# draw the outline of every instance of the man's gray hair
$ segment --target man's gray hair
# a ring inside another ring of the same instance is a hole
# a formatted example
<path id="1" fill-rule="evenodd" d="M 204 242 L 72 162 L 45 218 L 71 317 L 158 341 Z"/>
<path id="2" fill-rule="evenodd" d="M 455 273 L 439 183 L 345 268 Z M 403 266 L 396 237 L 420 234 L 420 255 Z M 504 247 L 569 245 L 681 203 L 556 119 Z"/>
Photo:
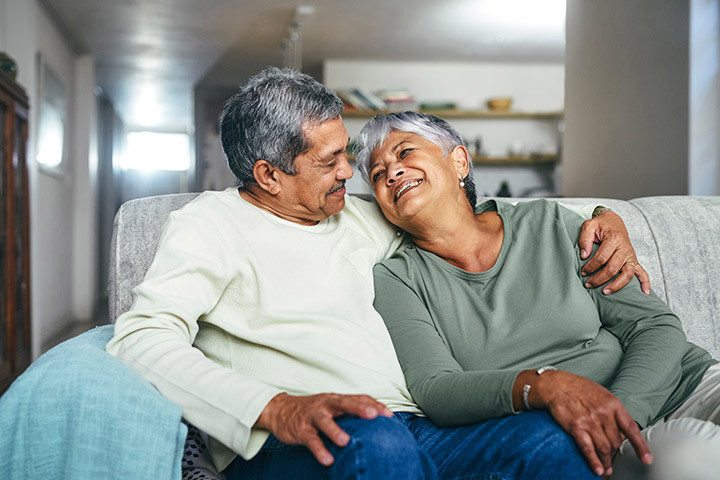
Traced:
<path id="1" fill-rule="evenodd" d="M 448 155 L 455 147 L 460 146 L 466 147 L 465 142 L 455 129 L 446 121 L 434 115 L 415 112 L 407 111 L 401 112 L 375 115 L 360 131 L 360 137 L 355 146 L 356 162 L 362 177 L 370 187 L 372 193 L 372 185 L 369 178 L 369 163 L 373 151 L 381 145 L 392 131 L 406 132 L 416 134 L 437 145 L 443 150 L 444 155 Z M 473 177 L 473 167 L 471 161 L 468 175 L 463 179 L 466 195 L 471 205 L 475 206 L 477 198 Z"/>
<path id="2" fill-rule="evenodd" d="M 311 148 L 303 129 L 340 117 L 344 105 L 335 93 L 309 76 L 295 70 L 270 67 L 252 77 L 225 104 L 220 121 L 222 145 L 230 168 L 236 177 L 239 188 L 245 188 L 256 181 L 253 175 L 253 166 L 259 160 L 264 160 L 291 176 L 295 174 L 294 159 Z"/>

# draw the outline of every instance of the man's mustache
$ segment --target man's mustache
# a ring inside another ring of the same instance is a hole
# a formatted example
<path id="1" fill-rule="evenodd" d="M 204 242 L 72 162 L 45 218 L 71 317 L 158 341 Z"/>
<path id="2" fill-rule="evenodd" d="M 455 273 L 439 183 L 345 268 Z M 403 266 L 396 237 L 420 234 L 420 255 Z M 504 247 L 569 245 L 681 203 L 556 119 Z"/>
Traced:
<path id="1" fill-rule="evenodd" d="M 328 191 L 326 195 L 328 195 L 336 192 L 342 189 L 345 185 L 345 180 L 342 180 L 335 186 L 330 190 Z"/>

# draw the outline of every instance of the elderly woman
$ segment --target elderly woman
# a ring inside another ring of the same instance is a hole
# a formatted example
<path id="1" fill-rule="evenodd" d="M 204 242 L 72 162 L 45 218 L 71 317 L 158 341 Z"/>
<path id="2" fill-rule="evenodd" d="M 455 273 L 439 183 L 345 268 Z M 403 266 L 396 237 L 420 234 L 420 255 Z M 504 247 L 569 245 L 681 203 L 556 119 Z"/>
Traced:
<path id="1" fill-rule="evenodd" d="M 694 417 L 718 422 L 718 412 L 701 413 L 701 392 L 718 387 L 720 370 L 707 352 L 687 341 L 678 318 L 655 294 L 644 295 L 636 279 L 613 295 L 604 295 L 600 288 L 587 289 L 581 273 L 584 263 L 576 246 L 582 219 L 557 203 L 541 200 L 514 205 L 489 199 L 476 206 L 470 158 L 461 138 L 448 123 L 432 115 L 407 112 L 377 115 L 362 130 L 357 162 L 386 218 L 411 236 L 415 244 L 375 267 L 375 307 L 385 319 L 413 397 L 432 421 L 441 426 L 462 425 L 529 410 L 546 410 L 574 439 L 597 475 L 611 475 L 613 455 L 627 438 L 642 463 L 652 463 L 652 455 L 639 429 L 680 416 Z M 720 405 L 714 393 L 714 411 Z M 715 424 L 709 436 L 717 435 Z"/>

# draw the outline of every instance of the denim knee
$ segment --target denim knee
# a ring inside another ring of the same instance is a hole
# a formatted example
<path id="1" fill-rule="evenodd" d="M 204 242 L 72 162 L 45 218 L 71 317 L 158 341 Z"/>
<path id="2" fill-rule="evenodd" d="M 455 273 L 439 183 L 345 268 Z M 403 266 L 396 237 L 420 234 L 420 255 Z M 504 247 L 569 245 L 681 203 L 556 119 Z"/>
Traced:
<path id="1" fill-rule="evenodd" d="M 338 423 L 352 438 L 346 447 L 332 451 L 335 458 L 335 467 L 349 473 L 345 478 L 364 479 L 390 478 L 397 479 L 436 479 L 436 469 L 434 464 L 425 452 L 421 450 L 412 434 L 404 425 L 393 418 L 379 417 L 371 420 L 352 418 L 343 418 Z"/>
<path id="2" fill-rule="evenodd" d="M 580 450 L 574 438 L 562 429 L 547 412 L 532 412 L 532 414 L 525 413 L 520 415 L 535 415 L 535 419 L 524 443 L 524 448 L 527 460 L 532 469 L 536 471 L 535 478 L 574 479 L 598 479 L 599 477 L 592 472 L 584 456 Z"/>

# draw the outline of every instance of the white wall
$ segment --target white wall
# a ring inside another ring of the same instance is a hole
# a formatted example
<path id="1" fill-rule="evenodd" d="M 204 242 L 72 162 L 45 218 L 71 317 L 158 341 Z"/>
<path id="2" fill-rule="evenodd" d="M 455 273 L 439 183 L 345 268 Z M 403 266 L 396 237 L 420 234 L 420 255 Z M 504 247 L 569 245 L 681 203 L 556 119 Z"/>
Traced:
<path id="1" fill-rule="evenodd" d="M 720 0 L 692 0 L 690 19 L 691 32 L 690 37 L 690 142 L 689 193 L 693 195 L 720 195 Z"/>
<path id="2" fill-rule="evenodd" d="M 0 14 L 2 29 L 0 36 L 0 48 L 16 60 L 19 68 L 18 81 L 25 89 L 30 99 L 29 177 L 30 187 L 31 282 L 32 346 L 33 357 L 37 357 L 48 340 L 76 320 L 88 318 L 92 309 L 87 306 L 94 303 L 94 297 L 87 295 L 87 284 L 95 270 L 95 247 L 93 182 L 95 117 L 94 96 L 94 66 L 91 58 L 78 58 L 37 1 L 19 0 L 0 0 Z M 36 150 L 39 82 L 36 61 L 38 52 L 63 82 L 68 100 L 66 165 L 61 175 L 52 175 L 40 170 L 34 159 Z"/>
<path id="3" fill-rule="evenodd" d="M 98 203 L 97 188 L 97 129 L 97 100 L 94 93 L 95 85 L 95 68 L 93 56 L 84 55 L 77 58 L 74 63 L 75 71 L 74 154 L 72 159 L 73 163 L 73 242 L 72 246 L 73 272 L 72 280 L 73 286 L 73 319 L 78 320 L 89 320 L 94 316 L 97 275 L 97 253 L 98 249 L 97 212 Z"/>
<path id="4" fill-rule="evenodd" d="M 601 1 L 568 1 L 567 8 L 565 116 L 566 122 L 563 146 L 563 193 L 569 196 L 606 196 L 626 199 L 638 196 L 688 194 L 689 103 L 689 2 L 670 0 L 606 0 Z"/>
<path id="5" fill-rule="evenodd" d="M 371 89 L 404 88 L 413 93 L 417 102 L 455 102 L 460 109 L 483 110 L 487 99 L 496 96 L 509 96 L 513 98 L 513 110 L 529 112 L 562 111 L 564 102 L 564 68 L 563 64 L 427 62 L 394 62 L 339 60 L 327 60 L 324 64 L 324 84 L 333 89 L 362 87 Z M 496 156 L 505 155 L 512 144 L 520 144 L 525 152 L 554 150 L 559 144 L 557 122 L 526 120 L 486 120 L 448 119 L 466 140 L 473 141 L 480 136 L 485 153 Z M 538 169 L 523 167 L 483 167 L 475 167 L 475 181 L 479 191 L 486 194 L 495 194 L 503 180 L 509 180 L 512 194 L 516 195 L 549 182 L 547 177 L 553 178 L 554 174 L 546 168 Z M 350 137 L 356 136 L 368 119 L 344 118 Z M 349 192 L 368 192 L 367 188 L 357 174 L 347 184 Z M 551 193 L 541 190 L 534 193 Z"/>

